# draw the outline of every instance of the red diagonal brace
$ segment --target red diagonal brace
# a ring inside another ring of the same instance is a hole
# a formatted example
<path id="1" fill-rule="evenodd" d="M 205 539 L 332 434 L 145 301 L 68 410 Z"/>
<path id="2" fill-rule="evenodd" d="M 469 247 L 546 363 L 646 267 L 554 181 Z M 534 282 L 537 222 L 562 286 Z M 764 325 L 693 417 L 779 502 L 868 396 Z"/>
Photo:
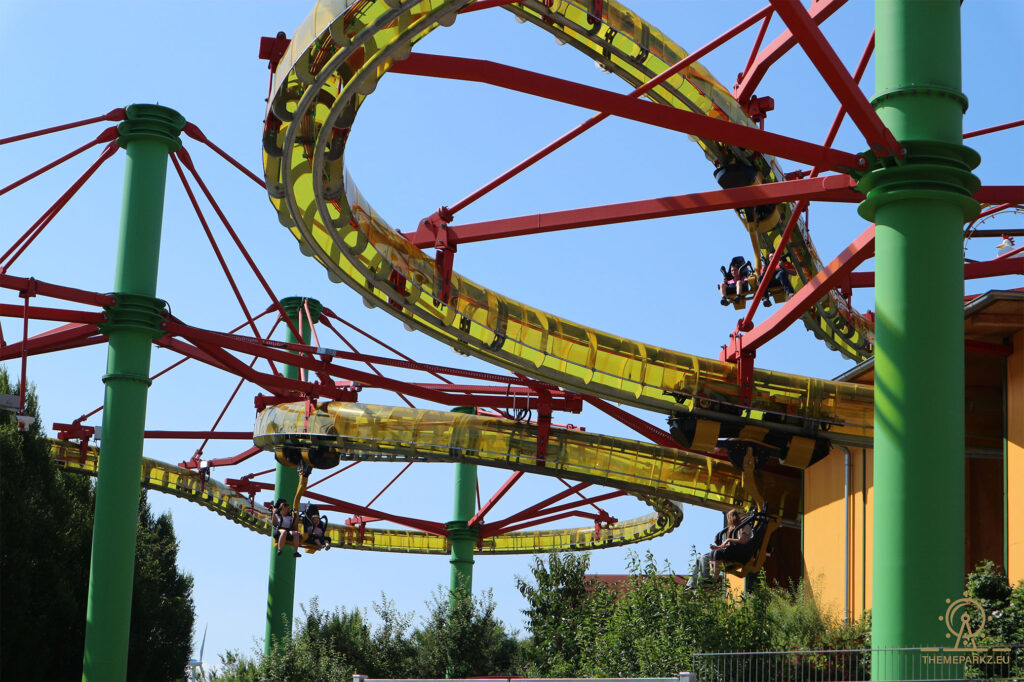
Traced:
<path id="1" fill-rule="evenodd" d="M 785 202 L 803 198 L 824 201 L 857 203 L 864 197 L 854 189 L 855 182 L 847 175 L 830 175 L 821 177 L 780 182 L 613 204 L 501 219 L 447 228 L 461 244 L 494 239 L 634 221 Z M 419 230 L 403 235 L 421 249 L 433 245 L 435 239 L 429 233 Z"/>
<path id="2" fill-rule="evenodd" d="M 802 48 L 839 100 L 848 110 L 850 117 L 864 136 L 873 151 L 879 155 L 894 155 L 901 159 L 905 152 L 890 130 L 886 127 L 856 82 L 844 66 L 812 17 L 798 0 L 771 0 L 771 4 L 801 44 Z"/>
<path id="3" fill-rule="evenodd" d="M 481 82 L 646 123 L 652 125 L 835 170 L 864 169 L 868 161 L 863 157 L 735 123 L 645 100 L 637 100 L 625 95 L 489 61 L 418 53 L 414 53 L 406 59 L 393 65 L 390 72 Z"/>
<path id="4" fill-rule="evenodd" d="M 733 89 L 733 95 L 741 104 L 745 104 L 752 96 L 770 66 L 797 44 L 796 38 L 791 30 L 785 30 L 767 47 L 760 52 L 757 57 L 739 77 L 737 82 Z M 809 11 L 811 19 L 815 24 L 819 24 L 845 4 L 846 0 L 820 0 L 813 4 Z"/>
<path id="5" fill-rule="evenodd" d="M 745 335 L 739 332 L 733 332 L 730 343 L 719 355 L 722 361 L 739 362 L 741 353 L 753 352 L 783 331 L 830 290 L 834 288 L 847 279 L 851 271 L 874 254 L 874 243 L 875 229 L 873 224 L 828 265 L 820 271 L 794 295 L 786 303 L 780 310 Z"/>
<path id="6" fill-rule="evenodd" d="M 516 471 L 510 476 L 494 494 L 467 523 L 467 527 L 472 527 L 482 522 L 486 515 L 515 484 L 524 475 L 524 471 Z"/>

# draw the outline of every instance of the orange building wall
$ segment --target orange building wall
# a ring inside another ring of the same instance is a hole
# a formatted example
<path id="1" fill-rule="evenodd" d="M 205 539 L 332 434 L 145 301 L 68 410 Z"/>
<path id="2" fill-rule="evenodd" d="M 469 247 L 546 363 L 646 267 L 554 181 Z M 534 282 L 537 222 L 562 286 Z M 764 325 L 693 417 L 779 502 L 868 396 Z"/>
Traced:
<path id="1" fill-rule="evenodd" d="M 841 617 L 847 610 L 852 618 L 859 618 L 864 611 L 870 609 L 871 570 L 871 484 L 872 459 L 870 450 L 850 449 L 849 498 L 845 505 L 843 496 L 844 486 L 845 452 L 839 448 L 805 471 L 804 488 L 803 547 L 804 575 L 819 605 Z M 849 561 L 850 581 L 844 581 L 847 557 Z M 848 532 L 844 532 L 844 523 L 848 523 Z"/>
<path id="2" fill-rule="evenodd" d="M 1007 499 L 1008 538 L 1007 547 L 1008 562 L 1007 571 L 1011 584 L 1024 579 L 1024 330 L 1015 334 L 1012 340 L 1014 352 L 1007 359 Z"/>

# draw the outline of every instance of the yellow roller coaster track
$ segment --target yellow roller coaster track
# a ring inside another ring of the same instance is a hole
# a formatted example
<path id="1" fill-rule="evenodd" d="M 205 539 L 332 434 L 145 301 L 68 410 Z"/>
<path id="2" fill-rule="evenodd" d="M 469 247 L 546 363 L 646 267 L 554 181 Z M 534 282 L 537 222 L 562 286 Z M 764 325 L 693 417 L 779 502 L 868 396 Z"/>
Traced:
<path id="1" fill-rule="evenodd" d="M 669 532 L 682 523 L 682 511 L 668 500 L 635 495 L 654 509 L 654 513 L 602 526 L 567 529 L 516 531 L 482 539 L 474 551 L 479 554 L 512 554 L 595 549 L 629 544 L 654 538 Z M 269 537 L 271 533 L 271 511 L 216 480 L 204 479 L 196 472 L 144 457 L 140 481 L 145 488 L 169 494 L 200 505 L 248 529 Z M 445 536 L 413 530 L 330 524 L 326 530 L 333 547 L 399 553 L 448 554 L 451 548 Z M 100 452 L 91 446 L 83 452 L 78 443 L 50 440 L 50 454 L 58 466 L 69 472 L 97 476 Z M 377 451 L 367 448 L 350 459 L 397 459 L 386 450 Z"/>
<path id="2" fill-rule="evenodd" d="M 623 339 L 529 307 L 452 273 L 450 295 L 445 301 L 433 259 L 393 230 L 362 196 L 344 166 L 344 145 L 360 104 L 394 63 L 408 55 L 414 43 L 439 26 L 449 26 L 469 0 L 361 0 L 353 1 L 321 1 L 296 32 L 275 73 L 264 136 L 264 166 L 269 195 L 281 221 L 299 241 L 302 252 L 320 261 L 333 281 L 347 283 L 369 302 L 400 318 L 403 322 L 465 353 L 567 389 L 662 413 L 692 413 L 711 419 L 736 422 L 740 398 L 735 365 Z M 505 7 L 527 21 L 554 34 L 635 86 L 647 82 L 687 54 L 622 5 L 604 1 L 598 21 L 578 2 L 524 0 Z M 755 370 L 753 398 L 742 419 L 772 421 L 772 428 L 822 428 L 836 444 L 865 445 L 871 437 L 872 388 L 763 370 Z M 729 94 L 705 69 L 696 63 L 653 89 L 647 97 L 663 104 L 746 125 L 754 125 Z M 858 360 L 871 353 L 871 324 L 833 292 L 805 317 L 805 322 L 831 346 Z M 738 159 L 754 166 L 762 183 L 779 181 L 784 176 L 772 158 L 701 138 L 697 141 L 716 167 Z M 799 288 L 822 267 L 802 222 L 786 253 L 798 268 L 792 283 Z M 760 248 L 765 252 L 775 248 L 792 207 L 781 203 L 776 225 L 757 225 Z"/>
<path id="3" fill-rule="evenodd" d="M 719 510 L 749 506 L 750 495 L 744 489 L 741 474 L 729 463 L 667 447 L 599 434 L 552 428 L 544 458 L 537 455 L 537 428 L 533 425 L 500 418 L 439 411 L 329 401 L 307 414 L 305 403 L 280 404 L 260 411 L 254 430 L 254 444 L 268 451 L 286 448 L 327 448 L 346 459 L 399 461 L 466 462 L 600 484 L 628 491 L 660 509 L 662 498 Z M 792 523 L 800 517 L 800 478 L 794 475 L 762 472 L 759 485 L 772 513 Z"/>

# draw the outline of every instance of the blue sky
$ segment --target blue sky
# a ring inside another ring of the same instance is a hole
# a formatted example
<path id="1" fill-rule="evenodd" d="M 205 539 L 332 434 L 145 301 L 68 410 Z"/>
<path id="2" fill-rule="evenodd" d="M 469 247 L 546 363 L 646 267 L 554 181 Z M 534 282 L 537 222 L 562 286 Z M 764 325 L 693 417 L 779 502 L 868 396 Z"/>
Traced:
<path id="1" fill-rule="evenodd" d="M 292 32 L 310 10 L 309 2 L 225 2 L 189 0 L 172 3 L 88 2 L 11 2 L 0 4 L 0 36 L 6 58 L 0 137 L 88 117 L 135 102 L 156 102 L 176 109 L 241 162 L 259 173 L 261 129 L 269 71 L 257 58 L 259 37 Z M 739 313 L 717 303 L 718 266 L 750 248 L 736 216 L 722 213 L 666 219 L 464 246 L 456 256 L 455 269 L 497 291 L 590 326 L 682 351 L 716 357 Z M 588 111 L 478 85 L 389 74 L 359 112 L 348 146 L 347 163 L 362 192 L 392 225 L 408 231 L 438 207 L 455 201 L 590 116 Z M 716 189 L 711 168 L 696 146 L 678 134 L 612 118 L 459 214 L 462 222 Z M 153 509 L 172 513 L 181 546 L 178 562 L 195 577 L 197 640 L 208 623 L 207 661 L 228 648 L 248 651 L 263 634 L 269 542 L 187 502 L 151 492 Z M 361 305 L 359 295 L 332 283 L 278 223 L 264 191 L 195 143 L 186 141 L 200 171 L 278 295 L 315 296 L 340 315 L 421 361 L 487 369 Z M 121 154 L 108 162 L 17 263 L 11 273 L 96 291 L 111 289 L 124 162 Z M 1023 118 L 1024 95 L 1017 86 L 1024 63 L 1024 5 L 1007 0 L 967 0 L 963 7 L 964 89 L 970 100 L 965 131 Z M 424 613 L 431 592 L 449 579 L 444 558 L 337 551 L 300 560 L 296 604 L 318 595 L 322 606 L 367 607 L 384 592 L 402 611 Z M 183 192 L 172 179 L 166 200 L 158 291 L 176 315 L 197 326 L 224 330 L 243 320 Z M 497 9 L 462 16 L 451 29 L 437 30 L 416 47 L 421 51 L 489 59 L 621 92 L 629 88 L 547 35 Z M 775 98 L 767 129 L 818 143 L 823 139 L 836 108 L 835 99 L 798 50 L 771 70 L 757 93 Z M 69 421 L 101 404 L 105 348 L 95 347 L 30 359 L 30 378 L 38 387 L 45 424 Z M 209 429 L 237 380 L 189 363 L 153 385 L 146 422 L 149 429 Z M 629 6 L 692 51 L 761 7 L 747 0 L 636 0 Z M 451 514 L 452 469 L 448 466 L 417 464 L 380 498 L 383 509 L 443 521 Z M 5 244 L 26 229 L 96 156 L 91 152 L 0 199 Z M 819 343 L 799 324 L 758 353 L 758 366 L 822 377 L 836 376 L 852 364 Z M 0 148 L 0 185 L 4 185 L 99 134 L 101 125 Z M 481 557 L 475 567 L 476 590 L 493 589 L 500 617 L 515 628 L 523 623 L 515 576 L 527 576 L 530 557 Z M 719 514 L 688 505 L 683 526 L 665 538 L 636 547 L 685 572 L 692 546 L 703 547 L 719 523 Z M 1020 184 L 1024 133 L 1019 129 L 970 141 L 984 159 L 976 174 L 987 184 Z M 822 205 L 811 209 L 811 231 L 822 259 L 829 260 L 866 227 L 852 207 Z M 873 2 L 852 0 L 825 27 L 826 34 L 851 70 L 871 31 Z M 364 464 L 324 485 L 328 493 L 365 504 L 398 470 L 390 464 Z M 702 62 L 728 87 L 746 60 L 755 28 Z M 561 484 L 528 476 L 499 509 L 511 512 L 556 491 Z M 253 310 L 269 303 L 218 226 L 214 227 Z M 222 430 L 251 429 L 253 391 L 247 385 L 226 414 Z M 147 442 L 145 455 L 174 463 L 189 458 L 199 443 L 187 441 Z M 555 417 L 595 431 L 630 437 L 626 428 L 592 411 Z M 595 572 L 623 573 L 628 550 L 609 550 L 591 556 Z M 272 456 L 265 454 L 241 468 L 214 472 L 219 479 L 272 468 Z M 864 141 L 847 122 L 835 146 L 856 153 Z M 993 240 L 969 244 L 968 256 L 979 259 L 995 256 Z M 481 470 L 481 493 L 487 497 L 506 474 Z M 647 513 L 643 505 L 631 500 L 608 508 L 623 517 Z M 207 446 L 207 458 L 235 454 L 245 443 Z M 363 401 L 397 405 L 397 397 L 366 390 Z M 854 306 L 872 310 L 872 291 L 856 291 Z M 154 372 L 176 359 L 169 351 L 156 350 Z M 967 282 L 968 293 L 1017 283 Z M 5 339 L 18 338 L 18 322 L 4 322 Z M 344 347 L 322 330 L 321 345 Z M 349 336 L 366 353 L 380 350 Z M 870 67 L 862 87 L 874 91 Z M 1004 217 L 985 227 L 1011 226 Z M 663 416 L 644 416 L 660 426 Z"/>

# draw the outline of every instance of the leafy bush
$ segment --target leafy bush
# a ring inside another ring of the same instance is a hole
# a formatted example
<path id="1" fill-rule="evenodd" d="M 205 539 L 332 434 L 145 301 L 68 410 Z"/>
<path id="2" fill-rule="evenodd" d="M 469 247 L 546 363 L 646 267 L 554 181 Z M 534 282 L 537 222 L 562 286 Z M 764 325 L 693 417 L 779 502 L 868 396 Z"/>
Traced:
<path id="1" fill-rule="evenodd" d="M 1024 677 L 1024 580 L 1011 587 L 1007 578 L 992 561 L 984 561 L 968 576 L 966 596 L 979 602 L 985 613 L 984 627 L 979 616 L 973 618 L 971 624 L 974 630 L 982 629 L 983 637 L 978 646 L 985 647 L 1012 648 L 1011 652 L 1002 655 L 1009 656 L 1009 665 L 995 664 L 988 666 L 970 666 L 966 674 L 972 678 L 997 676 Z"/>

